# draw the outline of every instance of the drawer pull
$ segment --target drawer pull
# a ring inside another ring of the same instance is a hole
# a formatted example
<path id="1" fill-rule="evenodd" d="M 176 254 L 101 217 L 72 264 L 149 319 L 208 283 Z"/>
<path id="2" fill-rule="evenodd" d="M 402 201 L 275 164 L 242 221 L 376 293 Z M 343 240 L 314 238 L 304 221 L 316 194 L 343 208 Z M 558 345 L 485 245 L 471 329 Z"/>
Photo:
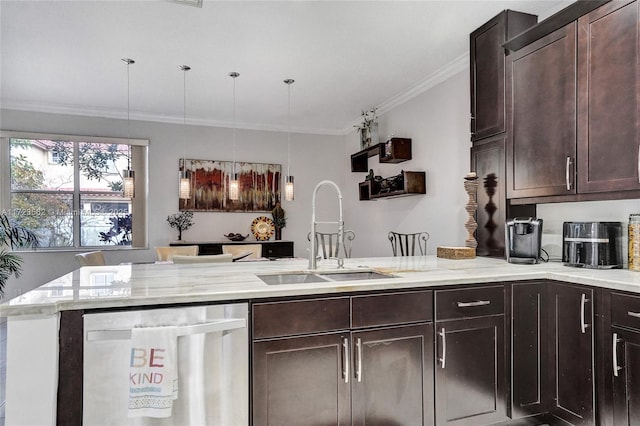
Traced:
<path id="1" fill-rule="evenodd" d="M 640 313 L 636 312 L 628 311 L 628 316 L 630 316 L 636 318 L 640 318 Z"/>
<path id="2" fill-rule="evenodd" d="M 457 306 L 460 308 L 469 307 L 473 307 L 490 305 L 491 301 L 489 300 L 477 300 L 479 301 L 465 302 L 457 302 Z"/>
<path id="3" fill-rule="evenodd" d="M 585 318 L 585 304 L 591 300 L 587 299 L 585 294 L 581 294 L 581 309 L 580 314 L 581 326 L 581 330 L 582 334 L 586 334 L 586 330 L 590 325 L 591 324 L 587 324 Z"/>
<path id="4" fill-rule="evenodd" d="M 446 335 L 445 328 L 441 328 L 441 330 L 438 334 L 442 339 L 442 357 L 437 360 L 441 362 L 441 366 L 444 370 L 445 367 L 446 361 Z"/>
<path id="5" fill-rule="evenodd" d="M 618 366 L 618 362 L 617 345 L 623 340 L 618 338 L 618 334 L 617 333 L 613 333 L 613 344 L 612 348 L 613 348 L 612 352 L 613 362 L 613 373 L 614 377 L 618 377 L 619 373 L 619 371 L 623 369 L 622 368 L 621 366 Z"/>
<path id="6" fill-rule="evenodd" d="M 343 338 L 343 344 L 342 342 L 343 352 L 343 378 L 345 383 L 349 383 L 349 373 L 350 375 L 349 368 L 350 361 L 349 350 L 349 341 L 347 338 Z"/>
<path id="7" fill-rule="evenodd" d="M 357 338 L 356 343 L 356 353 L 357 351 L 356 359 L 357 363 L 356 372 L 356 376 L 357 382 L 361 382 L 362 380 L 362 343 L 361 338 Z"/>
<path id="8" fill-rule="evenodd" d="M 572 183 L 570 177 L 570 168 L 573 163 L 571 157 L 568 156 L 566 159 L 565 180 L 566 178 L 566 188 L 569 192 L 572 188 Z"/>

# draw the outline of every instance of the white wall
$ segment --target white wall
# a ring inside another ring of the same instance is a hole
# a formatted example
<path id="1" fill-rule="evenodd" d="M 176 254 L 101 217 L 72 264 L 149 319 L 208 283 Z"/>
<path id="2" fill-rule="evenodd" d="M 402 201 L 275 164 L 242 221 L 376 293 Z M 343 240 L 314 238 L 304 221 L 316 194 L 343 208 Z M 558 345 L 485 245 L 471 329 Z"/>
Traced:
<path id="1" fill-rule="evenodd" d="M 219 160 L 232 160 L 231 129 L 200 126 L 131 121 L 130 138 L 149 138 L 149 183 L 148 208 L 149 250 L 117 250 L 105 252 L 108 263 L 154 261 L 155 257 L 154 247 L 166 245 L 177 238 L 177 232 L 165 222 L 168 215 L 178 212 L 177 177 L 178 160 L 185 154 L 189 158 Z M 332 179 L 342 186 L 343 171 L 349 162 L 344 155 L 344 137 L 301 134 L 292 134 L 291 153 L 291 174 L 295 177 L 296 195 L 294 202 L 282 202 L 288 221 L 283 231 L 283 240 L 294 240 L 295 256 L 306 257 L 308 244 L 306 238 L 310 228 L 311 196 L 315 185 L 323 179 Z M 126 121 L 122 120 L 2 110 L 2 129 L 7 130 L 98 136 L 127 137 Z M 24 253 L 23 273 L 20 279 L 11 279 L 5 290 L 6 297 L 12 298 L 77 268 L 74 255 L 79 251 Z M 286 169 L 287 147 L 286 133 L 237 129 L 236 138 L 236 160 L 280 164 Z M 225 240 L 223 235 L 231 232 L 250 233 L 251 220 L 260 215 L 270 216 L 270 212 L 237 213 L 195 212 L 194 217 L 195 225 L 183 233 L 183 239 L 192 241 Z M 323 202 L 320 194 L 318 206 L 319 215 L 331 215 L 336 210 L 330 202 Z M 185 134 L 188 142 L 185 150 L 181 142 Z"/>
<path id="2" fill-rule="evenodd" d="M 365 173 L 351 173 L 349 163 L 346 171 L 345 184 L 347 219 L 346 227 L 355 230 L 356 236 L 353 246 L 353 257 L 389 256 L 393 253 L 387 237 L 388 231 L 407 232 L 427 231 L 430 235 L 427 248 L 429 254 L 435 254 L 437 246 L 463 246 L 467 235 L 463 225 L 468 217 L 464 208 L 468 199 L 463 186 L 463 178 L 469 170 L 470 147 L 468 126 L 469 108 L 469 75 L 466 69 L 424 93 L 379 117 L 379 135 L 382 142 L 391 134 L 412 139 L 412 160 L 396 164 L 380 164 L 377 157 L 369 157 L 369 166 L 375 174 L 385 177 L 396 175 L 402 170 L 426 172 L 426 195 L 411 196 L 373 201 L 358 201 L 358 183 L 365 179 Z M 360 149 L 358 135 L 356 131 L 346 138 L 346 157 Z"/>

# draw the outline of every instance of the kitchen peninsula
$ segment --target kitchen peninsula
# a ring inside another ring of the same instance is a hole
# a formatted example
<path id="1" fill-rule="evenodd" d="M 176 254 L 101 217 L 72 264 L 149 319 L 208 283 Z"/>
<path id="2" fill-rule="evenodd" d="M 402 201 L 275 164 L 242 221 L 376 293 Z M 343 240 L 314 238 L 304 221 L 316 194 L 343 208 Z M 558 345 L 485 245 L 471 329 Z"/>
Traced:
<path id="1" fill-rule="evenodd" d="M 487 424 L 536 415 L 553 424 L 561 418 L 573 424 L 609 424 L 618 404 L 610 391 L 616 384 L 610 365 L 628 365 L 611 356 L 611 331 L 620 326 L 627 335 L 640 326 L 626 312 L 640 312 L 640 274 L 625 270 L 592 270 L 566 267 L 558 263 L 513 266 L 500 259 L 448 260 L 429 256 L 412 257 L 345 259 L 346 271 L 374 271 L 391 276 L 375 279 L 268 285 L 255 275 L 292 274 L 306 270 L 307 260 L 295 260 L 207 265 L 124 265 L 81 268 L 0 306 L 0 315 L 8 317 L 7 417 L 20 414 L 39 424 L 62 424 L 63 420 L 79 424 L 82 418 L 82 376 L 83 316 L 97 312 L 119 312 L 154 308 L 244 302 L 250 308 L 249 344 L 253 344 L 253 401 L 251 409 L 254 425 L 265 424 L 279 407 L 283 416 L 290 415 L 285 407 L 270 406 L 267 415 L 262 398 L 276 387 L 265 387 L 262 372 L 273 353 L 293 343 L 336 336 L 338 344 L 330 353 L 342 370 L 330 375 L 340 382 L 327 385 L 339 396 L 325 396 L 339 405 L 335 414 L 315 413 L 330 418 L 365 418 L 377 415 L 366 409 L 367 392 L 360 388 L 374 379 L 366 368 L 383 368 L 367 353 L 392 348 L 397 344 L 375 345 L 374 341 L 399 342 L 399 350 L 413 353 L 409 364 L 421 374 L 419 383 L 402 383 L 418 386 L 422 396 L 400 415 L 421 416 L 421 424 Z M 335 273 L 335 262 L 322 261 L 320 270 Z M 462 403 L 454 399 L 469 395 L 485 395 Z M 541 393 L 544 400 L 529 404 L 531 395 Z M 470 390 L 470 382 L 455 383 L 464 376 L 480 389 Z M 377 352 L 383 361 L 399 353 Z M 626 313 L 620 316 L 614 308 L 624 304 Z M 289 351 L 291 368 L 299 360 Z M 465 365 L 472 365 L 477 371 L 465 371 Z M 579 411 L 582 420 L 569 417 Z M 591 353 L 574 352 L 585 350 L 584 340 Z M 571 399 L 562 391 L 572 389 Z M 398 384 L 393 377 L 385 382 Z M 28 424 L 18 419 L 13 424 Z"/>

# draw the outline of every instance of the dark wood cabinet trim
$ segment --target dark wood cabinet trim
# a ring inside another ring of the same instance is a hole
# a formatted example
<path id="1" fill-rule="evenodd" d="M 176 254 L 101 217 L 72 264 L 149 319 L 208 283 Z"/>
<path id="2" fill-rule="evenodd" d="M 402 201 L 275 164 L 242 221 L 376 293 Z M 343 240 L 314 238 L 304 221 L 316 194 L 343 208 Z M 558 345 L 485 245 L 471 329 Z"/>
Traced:
<path id="1" fill-rule="evenodd" d="M 560 11 L 520 34 L 506 41 L 503 46 L 510 51 L 516 51 L 541 38 L 563 27 L 582 16 L 607 3 L 612 0 L 578 0 Z"/>
<path id="2" fill-rule="evenodd" d="M 83 310 L 65 311 L 60 312 L 59 336 L 58 380 L 56 424 L 60 426 L 73 425 L 81 425 L 83 418 L 83 353 L 84 331 Z"/>

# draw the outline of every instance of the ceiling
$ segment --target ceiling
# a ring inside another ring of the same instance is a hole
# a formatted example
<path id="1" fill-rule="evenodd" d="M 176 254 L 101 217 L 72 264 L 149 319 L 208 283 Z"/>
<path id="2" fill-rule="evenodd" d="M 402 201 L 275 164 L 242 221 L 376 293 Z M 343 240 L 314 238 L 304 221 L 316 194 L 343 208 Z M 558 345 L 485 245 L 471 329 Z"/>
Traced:
<path id="1" fill-rule="evenodd" d="M 182 123 L 186 114 L 187 123 L 223 126 L 233 126 L 233 82 L 228 73 L 235 70 L 241 74 L 236 81 L 236 124 L 243 128 L 294 131 L 325 134 L 345 134 L 359 121 L 361 111 L 378 106 L 381 113 L 434 85 L 447 76 L 468 66 L 469 33 L 505 8 L 548 16 L 572 1 L 226 1 L 204 0 L 201 8 L 163 0 L 49 1 L 0 0 L 0 104 L 3 108 L 121 118 L 127 117 L 127 69 L 121 58 L 134 58 L 129 79 L 131 119 Z M 282 82 L 286 78 L 296 79 L 291 88 L 291 122 L 287 118 L 287 86 Z M 177 67 L 183 63 L 193 68 L 186 74 Z"/>

